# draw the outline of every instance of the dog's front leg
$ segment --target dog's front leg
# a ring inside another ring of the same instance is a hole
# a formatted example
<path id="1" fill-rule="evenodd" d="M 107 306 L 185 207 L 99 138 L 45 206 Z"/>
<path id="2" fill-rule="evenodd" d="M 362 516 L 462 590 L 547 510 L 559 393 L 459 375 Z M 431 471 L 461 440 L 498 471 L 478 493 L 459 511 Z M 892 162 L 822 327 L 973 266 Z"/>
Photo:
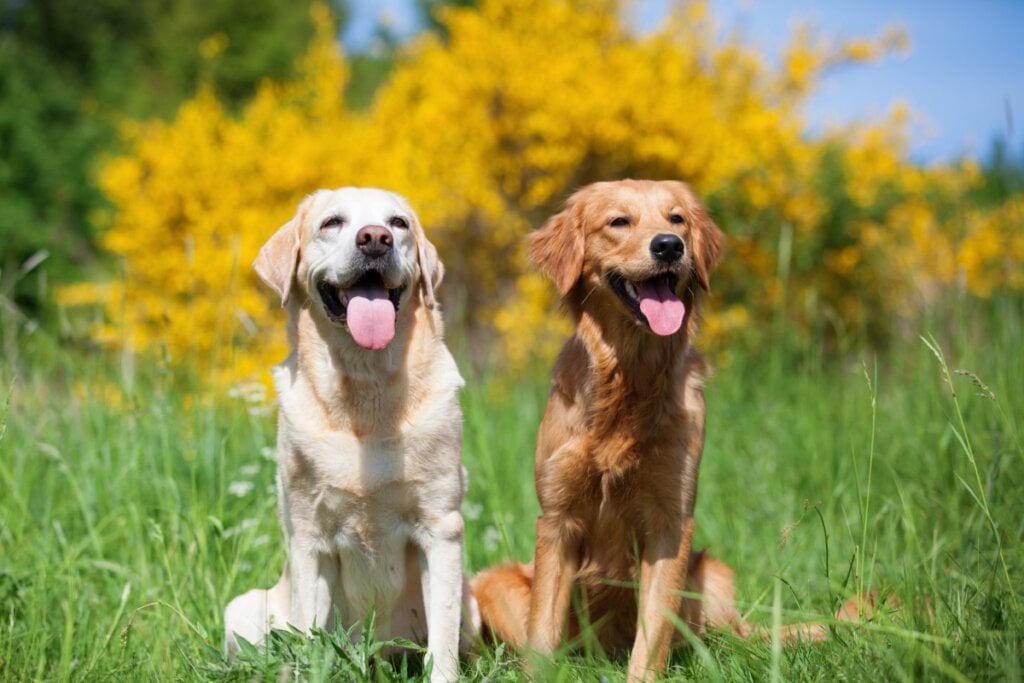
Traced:
<path id="1" fill-rule="evenodd" d="M 331 616 L 333 591 L 339 570 L 336 558 L 317 546 L 315 542 L 296 535 L 289 540 L 289 566 L 291 581 L 291 611 L 289 620 L 290 624 L 308 634 L 312 627 L 325 628 L 328 624 Z"/>
<path id="2" fill-rule="evenodd" d="M 533 589 L 531 594 L 530 611 L 528 626 L 528 641 L 531 656 L 547 656 L 553 653 L 563 639 L 569 610 L 572 585 L 579 563 L 578 543 L 573 543 L 563 524 L 551 514 L 540 516 L 536 525 L 537 538 Z M 538 662 L 534 661 L 530 664 L 535 668 Z"/>
<path id="3" fill-rule="evenodd" d="M 449 682 L 458 678 L 458 651 L 462 612 L 463 568 L 462 564 L 463 532 L 464 523 L 460 512 L 452 511 L 430 524 L 421 540 L 421 577 L 427 620 L 427 658 L 432 661 L 431 682 Z"/>
<path id="4" fill-rule="evenodd" d="M 670 615 L 678 615 L 681 607 L 694 527 L 694 520 L 690 516 L 678 526 L 652 532 L 646 543 L 641 564 L 637 631 L 630 658 L 627 681 L 652 680 L 664 670 L 675 627 Z"/>

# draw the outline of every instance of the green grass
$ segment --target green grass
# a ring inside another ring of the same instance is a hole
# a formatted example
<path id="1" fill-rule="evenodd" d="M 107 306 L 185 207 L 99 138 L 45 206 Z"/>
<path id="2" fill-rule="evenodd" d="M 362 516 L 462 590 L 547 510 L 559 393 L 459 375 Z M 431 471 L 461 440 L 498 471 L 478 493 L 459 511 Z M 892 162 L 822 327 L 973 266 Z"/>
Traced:
<path id="1" fill-rule="evenodd" d="M 923 679 L 1020 680 L 1024 674 L 1024 596 L 1014 580 L 1024 574 L 1024 495 L 1024 313 L 1015 298 L 923 326 L 885 352 L 827 361 L 808 351 L 806 362 L 775 362 L 783 350 L 721 366 L 708 385 L 708 438 L 701 475 L 697 542 L 736 568 L 740 604 L 751 620 L 762 624 L 827 618 L 839 601 L 864 586 L 898 597 L 903 609 L 859 627 L 838 626 L 830 642 L 785 648 L 716 635 L 672 655 L 669 676 L 690 679 L 746 680 Z M 273 494 L 274 417 L 264 402 L 181 389 L 163 363 L 137 360 L 133 372 L 123 359 L 61 348 L 42 330 L 9 344 L 0 371 L 0 680 L 276 679 L 283 667 L 307 680 L 362 678 L 397 679 L 423 674 L 416 661 L 378 662 L 376 642 L 353 646 L 344 634 L 322 632 L 312 642 L 283 633 L 268 649 L 228 663 L 220 656 L 223 606 L 238 592 L 275 581 L 284 558 Z M 466 425 L 464 459 L 471 476 L 465 511 L 468 570 L 531 555 L 536 504 L 532 480 L 533 441 L 547 391 L 543 372 L 530 379 L 498 382 L 471 376 L 463 398 Z M 560 680 L 622 679 L 625 663 L 592 652 L 558 657 Z M 474 680 L 520 679 L 517 657 L 505 648 L 491 648 L 466 661 L 463 672 Z M 123 397 L 115 406 L 104 386 Z"/>

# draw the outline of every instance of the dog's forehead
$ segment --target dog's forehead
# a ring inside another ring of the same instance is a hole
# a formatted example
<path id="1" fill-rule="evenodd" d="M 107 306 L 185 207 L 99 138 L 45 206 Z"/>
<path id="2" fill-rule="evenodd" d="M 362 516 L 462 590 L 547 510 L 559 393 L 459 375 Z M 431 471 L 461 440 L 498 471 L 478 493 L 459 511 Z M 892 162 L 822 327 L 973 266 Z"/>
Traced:
<path id="1" fill-rule="evenodd" d="M 315 222 L 331 216 L 340 216 L 352 225 L 385 224 L 388 219 L 397 216 L 409 219 L 413 217 L 412 209 L 404 198 L 392 192 L 376 188 L 343 187 L 332 191 L 323 191 L 316 197 L 311 215 Z"/>
<path id="2" fill-rule="evenodd" d="M 614 214 L 621 214 L 639 219 L 648 213 L 662 214 L 672 210 L 684 210 L 688 208 L 689 200 L 673 183 L 663 182 L 612 183 L 607 187 L 598 189 L 587 201 L 587 212 L 593 220 L 603 222 Z"/>

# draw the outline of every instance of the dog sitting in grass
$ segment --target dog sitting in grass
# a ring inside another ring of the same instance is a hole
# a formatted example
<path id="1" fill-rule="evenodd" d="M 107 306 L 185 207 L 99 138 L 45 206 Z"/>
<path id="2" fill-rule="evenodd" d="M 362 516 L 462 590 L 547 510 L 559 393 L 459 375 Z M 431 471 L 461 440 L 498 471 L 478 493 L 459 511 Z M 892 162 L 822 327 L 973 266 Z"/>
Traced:
<path id="1" fill-rule="evenodd" d="M 462 571 L 463 520 L 460 511 L 466 480 L 460 461 L 462 429 L 458 393 L 463 381 L 442 338 L 442 322 L 434 294 L 444 271 L 413 210 L 401 196 L 380 189 L 350 188 L 316 192 L 301 203 L 295 216 L 270 238 L 254 263 L 257 273 L 276 292 L 287 312 L 291 355 L 272 371 L 279 402 L 277 487 L 280 519 L 289 552 L 279 583 L 267 590 L 255 589 L 233 599 L 225 611 L 225 643 L 229 654 L 238 649 L 237 637 L 259 644 L 273 628 L 322 628 L 360 624 L 373 609 L 378 639 L 404 638 L 426 645 L 432 681 L 451 681 L 457 677 L 462 615 L 471 611 Z"/>
<path id="2" fill-rule="evenodd" d="M 576 639 L 586 627 L 606 652 L 629 649 L 629 680 L 650 679 L 664 671 L 671 644 L 681 638 L 682 624 L 698 635 L 708 628 L 727 629 L 741 635 L 766 634 L 744 623 L 733 605 L 733 573 L 724 563 L 692 549 L 698 474 L 705 436 L 704 384 L 709 366 L 692 346 L 698 323 L 698 306 L 720 254 L 723 236 L 693 192 L 682 182 L 623 181 L 591 184 L 571 196 L 563 210 L 530 236 L 530 259 L 554 282 L 576 322 L 575 334 L 565 345 L 555 365 L 549 400 L 536 441 L 535 482 L 542 513 L 536 524 L 536 549 L 533 563 L 498 566 L 477 574 L 472 584 L 486 633 L 525 650 L 537 667 L 567 639 Z M 824 625 L 797 625 L 784 628 L 783 640 L 824 638 Z M 840 618 L 857 618 L 852 601 L 840 611 Z"/>

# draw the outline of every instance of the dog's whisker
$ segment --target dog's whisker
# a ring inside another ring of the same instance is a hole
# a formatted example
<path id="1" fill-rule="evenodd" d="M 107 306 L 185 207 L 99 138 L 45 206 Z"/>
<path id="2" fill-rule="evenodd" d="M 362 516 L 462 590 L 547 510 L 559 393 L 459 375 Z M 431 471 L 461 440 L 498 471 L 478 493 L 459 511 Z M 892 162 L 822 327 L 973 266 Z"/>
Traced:
<path id="1" fill-rule="evenodd" d="M 599 289 L 599 285 L 595 285 L 582 299 L 580 305 L 582 306 L 590 297 L 594 293 Z"/>

